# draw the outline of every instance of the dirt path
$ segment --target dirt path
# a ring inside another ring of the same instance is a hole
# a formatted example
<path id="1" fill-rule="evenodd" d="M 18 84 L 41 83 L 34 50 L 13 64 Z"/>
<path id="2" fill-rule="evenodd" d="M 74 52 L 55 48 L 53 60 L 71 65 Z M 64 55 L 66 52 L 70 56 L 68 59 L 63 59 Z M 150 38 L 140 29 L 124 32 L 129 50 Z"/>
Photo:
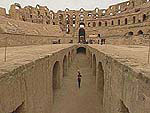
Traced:
<path id="1" fill-rule="evenodd" d="M 95 77 L 93 76 L 92 75 L 92 70 L 90 67 L 88 59 L 85 55 L 81 54 L 78 54 L 70 66 L 67 77 L 65 75 L 64 82 L 62 88 L 56 91 L 55 100 L 53 109 L 53 113 L 99 113 L 98 110 L 99 107 L 98 102 L 96 91 L 95 81 Z M 76 73 L 77 75 L 77 68 L 79 68 L 83 77 L 82 76 L 82 81 L 81 88 L 80 90 L 77 86 Z"/>

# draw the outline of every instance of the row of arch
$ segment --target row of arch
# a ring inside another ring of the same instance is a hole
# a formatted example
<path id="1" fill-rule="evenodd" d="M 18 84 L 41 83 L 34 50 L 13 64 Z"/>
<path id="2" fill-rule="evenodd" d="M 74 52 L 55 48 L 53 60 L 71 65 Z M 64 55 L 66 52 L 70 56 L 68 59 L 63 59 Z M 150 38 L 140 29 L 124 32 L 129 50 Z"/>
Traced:
<path id="1" fill-rule="evenodd" d="M 66 56 L 65 54 L 62 60 L 62 64 L 60 61 L 56 61 L 53 66 L 52 69 L 52 84 L 53 96 L 53 100 L 54 102 L 54 98 L 55 90 L 59 89 L 61 86 L 61 72 L 62 74 L 63 79 L 66 75 L 67 77 L 68 68 L 70 65 L 72 61 L 75 54 L 74 48 L 73 50 L 71 50 Z M 61 70 L 62 67 L 62 72 Z"/>
<path id="2" fill-rule="evenodd" d="M 48 80 L 52 82 L 50 86 L 52 85 L 52 92 L 53 90 L 52 95 L 53 97 L 52 98 L 54 103 L 54 98 L 55 90 L 59 88 L 60 88 L 60 83 L 61 77 L 60 77 L 62 72 L 61 71 L 61 67 L 63 71 L 63 77 L 66 76 L 67 76 L 67 71 L 69 64 L 67 63 L 71 63 L 71 62 L 73 58 L 74 53 L 74 49 L 73 49 L 66 54 L 68 55 L 64 55 L 64 57 L 62 59 L 55 61 L 50 70 L 52 71 L 51 74 L 52 80 Z M 26 110 L 26 102 L 22 102 L 18 107 L 16 107 L 14 111 L 10 112 L 11 113 L 24 113 Z"/>
<path id="3" fill-rule="evenodd" d="M 103 110 L 103 106 L 104 102 L 103 100 L 104 96 L 104 71 L 102 62 L 98 61 L 95 54 L 92 54 L 89 50 L 90 54 L 91 66 L 93 70 L 93 74 L 96 78 L 97 89 L 99 93 L 98 92 L 99 97 L 99 101 L 101 106 L 100 107 L 101 110 Z M 55 61 L 53 66 L 52 69 L 52 83 L 53 91 L 60 87 L 59 84 L 60 86 L 59 80 L 60 82 L 61 65 L 60 61 Z M 68 67 L 67 65 L 68 63 L 66 62 L 71 62 L 73 58 L 74 54 L 75 56 L 75 50 L 73 49 L 72 48 L 71 52 L 67 53 L 67 55 L 64 55 L 62 59 L 63 64 L 62 66 L 64 71 L 63 72 L 63 76 L 65 76 L 65 72 L 67 71 L 67 67 L 66 69 L 65 66 Z M 121 111 L 124 111 L 121 113 L 129 113 L 129 112 L 128 108 L 127 108 L 122 100 L 120 100 L 121 107 Z M 22 103 L 16 110 L 11 113 L 22 113 L 24 109 L 24 103 Z M 77 51 L 76 53 L 82 53 L 87 54 L 87 49 L 83 47 L 79 47 L 78 49 L 77 47 Z"/>
<path id="4" fill-rule="evenodd" d="M 126 34 L 126 35 L 130 36 L 134 35 L 144 35 L 144 32 L 141 30 L 140 30 L 135 34 L 133 34 L 135 33 L 131 31 Z"/>
<path id="5" fill-rule="evenodd" d="M 91 66 L 93 70 L 93 76 L 97 77 L 96 78 L 96 82 L 97 92 L 99 97 L 100 107 L 100 112 L 103 112 L 104 102 L 104 94 L 105 82 L 104 78 L 105 80 L 105 73 L 103 65 L 101 61 L 97 61 L 99 60 L 97 59 L 95 54 L 92 54 L 90 51 Z M 120 106 L 119 111 L 122 113 L 130 113 L 129 109 L 127 107 L 123 101 L 123 100 L 120 99 Z"/>
<path id="6" fill-rule="evenodd" d="M 93 73 L 93 76 L 97 77 L 96 78 L 96 86 L 98 97 L 99 97 L 100 107 L 101 112 L 103 112 L 104 97 L 104 71 L 102 62 L 98 61 L 97 63 L 96 55 L 95 54 L 91 54 L 91 65 Z"/>
<path id="7" fill-rule="evenodd" d="M 108 26 L 108 21 L 104 21 L 104 22 L 99 21 L 97 26 L 97 22 L 88 22 L 88 27 L 95 27 Z M 128 18 L 125 18 L 123 23 L 125 24 L 122 24 L 121 19 L 118 19 L 116 23 L 114 20 L 111 20 L 111 22 L 109 22 L 110 26 L 119 25 L 125 25 L 129 24 Z M 136 16 L 133 16 L 132 20 L 132 24 L 139 23 L 146 21 L 148 18 L 149 17 L 145 14 L 143 14 L 142 21 L 140 20 L 136 21 Z M 91 24 L 92 24 L 92 25 L 91 26 Z M 103 24 L 104 24 L 104 25 L 103 26 Z"/>

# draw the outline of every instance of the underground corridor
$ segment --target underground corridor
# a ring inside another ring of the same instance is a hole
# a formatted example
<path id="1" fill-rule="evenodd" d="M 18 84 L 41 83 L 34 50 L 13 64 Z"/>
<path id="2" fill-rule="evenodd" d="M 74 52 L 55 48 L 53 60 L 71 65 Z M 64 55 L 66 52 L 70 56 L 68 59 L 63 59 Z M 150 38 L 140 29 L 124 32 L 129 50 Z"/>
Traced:
<path id="1" fill-rule="evenodd" d="M 75 57 L 72 61 L 73 62 L 68 61 L 69 57 L 67 58 L 65 55 L 63 62 L 63 86 L 62 84 L 61 88 L 57 89 L 59 85 L 58 82 L 59 71 L 58 71 L 60 67 L 58 62 L 55 63 L 53 70 L 53 79 L 55 83 L 53 83 L 53 88 L 58 90 L 54 90 L 54 100 L 52 113 L 101 113 L 102 111 L 103 102 L 104 84 L 104 73 L 103 68 L 101 63 L 98 64 L 98 76 L 96 76 L 96 56 L 94 55 L 93 61 L 90 60 L 86 53 L 86 48 L 82 47 L 81 47 L 77 49 Z M 79 90 L 77 83 L 77 71 L 80 70 L 82 77 L 81 87 Z M 67 69 L 65 66 L 67 66 L 67 61 L 71 63 L 70 64 Z M 100 84 L 96 86 L 96 82 Z M 92 63 L 92 64 L 94 66 L 88 65 Z"/>

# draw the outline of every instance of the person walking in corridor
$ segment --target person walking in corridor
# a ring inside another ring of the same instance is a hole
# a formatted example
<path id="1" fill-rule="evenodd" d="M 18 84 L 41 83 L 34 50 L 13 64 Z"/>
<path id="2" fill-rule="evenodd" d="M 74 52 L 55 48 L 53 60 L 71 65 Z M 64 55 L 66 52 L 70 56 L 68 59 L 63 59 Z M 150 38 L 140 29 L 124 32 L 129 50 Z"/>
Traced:
<path id="1" fill-rule="evenodd" d="M 81 86 L 81 78 L 82 76 L 79 70 L 78 73 L 77 78 L 78 84 L 79 90 Z"/>

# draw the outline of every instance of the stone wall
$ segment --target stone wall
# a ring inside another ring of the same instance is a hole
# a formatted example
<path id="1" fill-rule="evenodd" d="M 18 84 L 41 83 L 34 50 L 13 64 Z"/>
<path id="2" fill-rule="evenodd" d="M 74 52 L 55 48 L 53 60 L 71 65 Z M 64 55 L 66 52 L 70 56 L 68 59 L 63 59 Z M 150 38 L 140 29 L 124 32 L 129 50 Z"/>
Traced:
<path id="1" fill-rule="evenodd" d="M 10 70 L 7 72 L 3 70 L 3 73 L 0 73 L 0 113 L 10 113 L 14 112 L 21 113 L 51 113 L 53 103 L 54 99 L 54 96 L 53 96 L 55 88 L 60 88 L 62 83 L 63 77 L 63 62 L 66 55 L 67 60 L 71 60 L 67 62 L 70 62 L 73 57 L 74 53 L 71 52 L 74 48 L 74 46 L 69 48 L 53 53 L 49 55 L 45 55 L 44 57 L 31 62 L 31 61 L 23 65 L 18 66 L 14 69 L 10 71 Z M 59 74 L 55 74 L 54 71 L 54 66 L 57 62 L 59 67 L 60 68 L 56 67 Z M 56 80 L 54 84 L 54 79 L 56 79 Z M 70 56 L 67 55 L 70 53 Z"/>
<path id="2" fill-rule="evenodd" d="M 91 63 L 93 70 L 95 74 L 96 72 L 97 86 L 97 91 L 99 95 L 100 100 L 99 101 L 104 105 L 99 107 L 102 109 L 103 107 L 103 113 L 149 113 L 150 111 L 150 107 L 149 109 L 150 103 L 150 91 L 149 93 L 150 85 L 150 80 L 147 75 L 146 75 L 139 71 L 135 70 L 129 66 L 124 64 L 124 63 L 116 59 L 115 59 L 111 56 L 92 48 L 93 47 L 88 47 L 88 55 L 90 60 L 91 58 Z M 96 63 L 94 63 L 94 58 L 96 61 Z M 104 82 L 104 84 L 101 83 Z"/>
<path id="3" fill-rule="evenodd" d="M 130 0 L 128 1 L 112 5 L 107 9 L 102 9 L 96 8 L 93 10 L 85 10 L 82 8 L 79 10 L 71 10 L 67 8 L 66 7 L 65 11 L 60 10 L 56 13 L 51 10 L 49 10 L 46 6 L 42 6 L 38 5 L 35 7 L 29 6 L 25 6 L 23 9 L 19 3 L 12 4 L 8 15 L 4 18 L 0 17 L 1 22 L 3 26 L 0 29 L 0 31 L 4 31 L 8 33 L 11 33 L 37 35 L 41 36 L 42 35 L 51 36 L 58 35 L 63 37 L 68 36 L 72 39 L 76 42 L 77 42 L 79 35 L 79 31 L 80 27 L 84 25 L 84 28 L 86 32 L 86 38 L 88 38 L 92 35 L 96 35 L 100 34 L 100 36 L 104 38 L 111 37 L 122 37 L 130 35 L 136 36 L 140 34 L 138 33 L 145 34 L 149 34 L 150 32 L 149 25 L 150 27 L 150 14 L 149 12 L 150 2 L 145 0 Z M 5 9 L 1 8 L 2 12 L 3 12 L 2 15 L 4 15 Z M 6 18 L 8 17 L 12 19 L 10 19 Z"/>
<path id="4" fill-rule="evenodd" d="M 35 45 L 40 45 L 49 44 L 53 44 L 53 42 L 54 42 L 56 41 L 57 43 L 60 38 L 60 43 L 61 43 L 65 44 L 70 42 L 71 38 L 69 37 L 65 37 L 51 36 L 35 35 L 28 35 L 16 34 L 2 33 L 4 34 L 0 34 L 0 47 L 2 47 L 9 46 L 7 47 L 16 46 L 20 46 Z"/>
<path id="5" fill-rule="evenodd" d="M 0 113 L 10 113 L 14 111 L 18 113 L 34 113 L 32 112 L 40 113 L 42 112 L 47 113 L 51 113 L 53 106 L 54 97 L 53 95 L 55 90 L 61 87 L 63 79 L 64 69 L 66 70 L 64 63 L 67 57 L 67 68 L 73 59 L 75 54 L 78 47 L 85 47 L 87 52 L 87 56 L 89 57 L 91 67 L 93 70 L 93 76 L 96 76 L 96 81 L 97 93 L 99 97 L 99 101 L 101 104 L 100 108 L 102 113 L 149 113 L 150 111 L 150 91 L 149 93 L 150 87 L 150 80 L 146 75 L 141 72 L 136 70 L 125 64 L 118 59 L 113 58 L 113 56 L 110 56 L 104 52 L 100 51 L 89 46 L 84 46 L 80 45 L 78 46 L 74 46 L 52 53 L 41 58 L 33 61 L 29 61 L 23 65 L 19 65 L 13 68 L 12 70 L 6 71 L 7 69 L 1 70 L 0 79 Z"/>
<path id="6" fill-rule="evenodd" d="M 4 8 L 0 8 L 0 16 L 6 16 L 6 9 Z"/>
<path id="7" fill-rule="evenodd" d="M 61 39 L 61 43 L 68 43 L 70 41 L 70 37 L 68 38 L 65 36 L 61 29 L 58 25 L 45 25 L 33 23 L 27 22 L 17 21 L 13 19 L 9 19 L 5 17 L 0 16 L 0 47 L 2 47 L 6 45 L 9 46 L 17 46 L 34 45 L 47 44 L 51 44 L 53 40 L 57 40 Z"/>

